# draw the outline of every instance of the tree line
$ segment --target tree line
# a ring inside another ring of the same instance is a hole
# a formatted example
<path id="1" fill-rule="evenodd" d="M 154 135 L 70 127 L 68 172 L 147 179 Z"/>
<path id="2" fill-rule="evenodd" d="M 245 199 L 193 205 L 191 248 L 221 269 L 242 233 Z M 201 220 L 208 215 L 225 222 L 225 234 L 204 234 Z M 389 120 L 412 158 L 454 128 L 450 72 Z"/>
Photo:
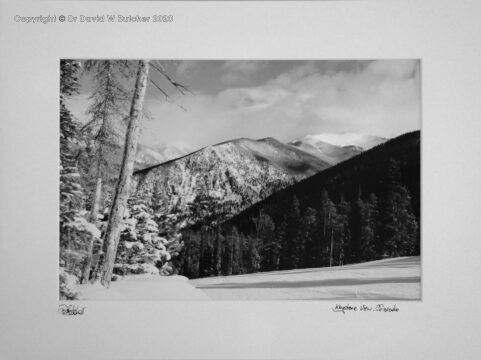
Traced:
<path id="1" fill-rule="evenodd" d="M 219 226 L 202 225 L 183 231 L 184 248 L 174 262 L 179 273 L 190 278 L 315 267 L 335 266 L 393 257 L 420 255 L 419 160 L 419 133 L 412 133 L 378 147 L 343 164 L 334 167 L 275 194 Z"/>

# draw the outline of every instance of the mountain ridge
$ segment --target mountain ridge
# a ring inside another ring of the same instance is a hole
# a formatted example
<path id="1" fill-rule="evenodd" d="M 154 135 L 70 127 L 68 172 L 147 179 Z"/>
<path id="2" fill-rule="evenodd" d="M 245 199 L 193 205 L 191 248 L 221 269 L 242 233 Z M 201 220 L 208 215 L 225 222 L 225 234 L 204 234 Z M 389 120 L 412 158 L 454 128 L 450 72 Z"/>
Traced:
<path id="1" fill-rule="evenodd" d="M 419 145 L 421 139 L 420 130 L 417 130 L 406 133 L 375 146 L 367 151 L 346 160 L 308 178 L 300 180 L 300 181 L 272 194 L 249 208 L 244 210 L 231 219 L 232 221 L 246 213 L 256 211 L 277 197 L 280 198 L 288 194 L 294 194 L 296 188 L 302 188 L 317 189 L 321 185 L 334 184 L 333 180 L 336 178 L 336 173 L 344 172 L 350 168 L 354 168 L 356 163 L 363 157 L 368 157 L 373 158 L 372 162 L 375 162 L 375 154 L 382 154 L 381 150 L 387 146 L 392 147 L 398 145 L 402 148 L 404 142 L 416 143 Z M 411 167 L 417 175 L 411 179 L 406 179 L 408 186 L 415 196 L 413 207 L 418 218 L 420 214 L 420 190 L 419 185 L 420 163 L 420 151 L 416 152 L 417 159 Z M 305 189 L 302 191 L 304 199 L 311 199 L 306 203 L 312 203 L 312 196 L 307 194 L 313 194 Z M 344 193 L 342 197 L 351 198 L 358 189 L 354 189 L 347 194 Z M 367 192 L 371 192 L 372 188 L 368 188 Z M 322 183 L 323 178 L 328 183 Z M 412 191 L 416 186 L 418 191 Z M 400 153 L 399 157 L 404 157 Z M 337 201 L 340 199 L 334 199 Z M 307 184 L 310 186 L 305 186 Z"/>
<path id="2" fill-rule="evenodd" d="M 155 209 L 158 216 L 165 218 L 169 216 L 182 226 L 217 217 L 221 220 L 237 214 L 241 210 L 263 199 L 267 196 L 289 185 L 329 167 L 329 164 L 303 151 L 272 138 L 256 140 L 245 138 L 240 138 L 208 146 L 178 158 L 134 172 L 134 190 L 136 199 Z"/>
<path id="3" fill-rule="evenodd" d="M 333 165 L 337 164 L 359 154 L 364 151 L 368 150 L 373 147 L 388 140 L 386 139 L 371 135 L 348 133 L 338 134 L 323 133 L 319 134 L 309 134 L 296 139 L 288 143 L 323 160 Z"/>
<path id="4" fill-rule="evenodd" d="M 364 149 L 364 150 L 368 150 L 373 147 L 390 139 L 368 134 L 362 134 L 356 133 L 346 132 L 344 133 L 330 133 L 308 134 L 293 141 L 306 139 L 312 141 L 319 141 L 333 145 L 342 147 L 355 145 Z"/>

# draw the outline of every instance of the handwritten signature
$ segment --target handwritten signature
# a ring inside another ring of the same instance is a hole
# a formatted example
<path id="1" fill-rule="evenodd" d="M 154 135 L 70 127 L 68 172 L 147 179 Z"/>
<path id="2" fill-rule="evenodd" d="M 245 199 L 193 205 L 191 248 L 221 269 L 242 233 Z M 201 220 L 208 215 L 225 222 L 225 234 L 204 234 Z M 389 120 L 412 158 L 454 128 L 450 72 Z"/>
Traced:
<path id="1" fill-rule="evenodd" d="M 80 307 L 76 305 L 72 305 L 60 304 L 58 309 L 58 313 L 64 315 L 68 315 L 72 316 L 77 315 L 84 315 L 85 309 L 85 307 L 80 308 Z"/>
<path id="2" fill-rule="evenodd" d="M 399 309 L 396 304 L 389 306 L 384 304 L 370 305 L 366 305 L 366 304 L 354 306 L 347 304 L 346 305 L 336 304 L 332 309 L 333 312 L 340 312 L 344 314 L 347 312 L 382 312 L 386 313 L 399 312 Z"/>

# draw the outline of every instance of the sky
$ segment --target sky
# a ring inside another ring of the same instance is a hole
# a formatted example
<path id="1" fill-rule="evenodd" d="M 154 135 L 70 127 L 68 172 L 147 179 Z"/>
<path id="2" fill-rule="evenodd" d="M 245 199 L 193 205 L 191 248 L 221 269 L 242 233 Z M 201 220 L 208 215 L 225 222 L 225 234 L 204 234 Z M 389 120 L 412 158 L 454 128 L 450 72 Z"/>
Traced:
<path id="1" fill-rule="evenodd" d="M 171 77 L 189 88 L 193 92 L 182 95 L 164 81 L 151 69 L 152 79 L 170 94 L 170 102 L 152 85 L 148 86 L 145 103 L 151 119 L 143 119 L 141 143 L 155 147 L 174 145 L 194 149 L 232 139 L 243 137 L 257 139 L 267 137 L 273 137 L 281 141 L 288 142 L 308 134 L 352 132 L 390 138 L 421 128 L 420 64 L 418 60 L 381 60 L 257 61 L 235 61 L 187 60 L 163 62 Z M 69 103 L 73 113 L 82 122 L 86 120 L 85 111 L 88 105 L 88 97 L 94 80 L 85 75 L 81 82 L 80 94 L 70 99 Z"/>

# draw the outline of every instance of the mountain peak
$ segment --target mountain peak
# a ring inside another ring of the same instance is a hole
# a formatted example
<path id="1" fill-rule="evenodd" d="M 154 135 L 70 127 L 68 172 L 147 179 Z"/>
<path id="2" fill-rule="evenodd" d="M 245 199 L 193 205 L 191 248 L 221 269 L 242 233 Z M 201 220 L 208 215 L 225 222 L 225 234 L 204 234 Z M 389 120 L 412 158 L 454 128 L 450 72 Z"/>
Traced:
<path id="1" fill-rule="evenodd" d="M 136 160 L 136 164 L 135 166 L 137 170 L 166 162 L 186 155 L 193 151 L 187 145 L 179 143 L 169 145 L 157 147 L 141 144 L 138 145 L 137 149 Z"/>
<path id="2" fill-rule="evenodd" d="M 343 133 L 331 133 L 309 134 L 295 140 L 297 141 L 301 141 L 309 143 L 318 142 L 322 142 L 337 146 L 343 147 L 352 146 L 360 147 L 364 150 L 367 150 L 388 140 L 385 138 L 367 134 L 363 134 L 348 132 Z"/>
<path id="3" fill-rule="evenodd" d="M 289 143 L 290 145 L 309 153 L 333 165 L 339 163 L 359 154 L 360 153 L 386 141 L 386 139 L 370 135 L 367 135 L 351 133 L 335 134 L 331 133 L 323 133 L 319 134 L 308 134 Z"/>
<path id="4" fill-rule="evenodd" d="M 154 201 L 160 215 L 173 214 L 186 221 L 184 225 L 198 223 L 206 213 L 219 221 L 235 214 L 279 190 L 328 168 L 330 164 L 312 155 L 292 146 L 271 138 L 257 140 L 245 138 L 240 138 L 208 146 L 179 158 L 143 169 L 134 173 L 136 193 L 138 198 L 149 202 Z"/>

